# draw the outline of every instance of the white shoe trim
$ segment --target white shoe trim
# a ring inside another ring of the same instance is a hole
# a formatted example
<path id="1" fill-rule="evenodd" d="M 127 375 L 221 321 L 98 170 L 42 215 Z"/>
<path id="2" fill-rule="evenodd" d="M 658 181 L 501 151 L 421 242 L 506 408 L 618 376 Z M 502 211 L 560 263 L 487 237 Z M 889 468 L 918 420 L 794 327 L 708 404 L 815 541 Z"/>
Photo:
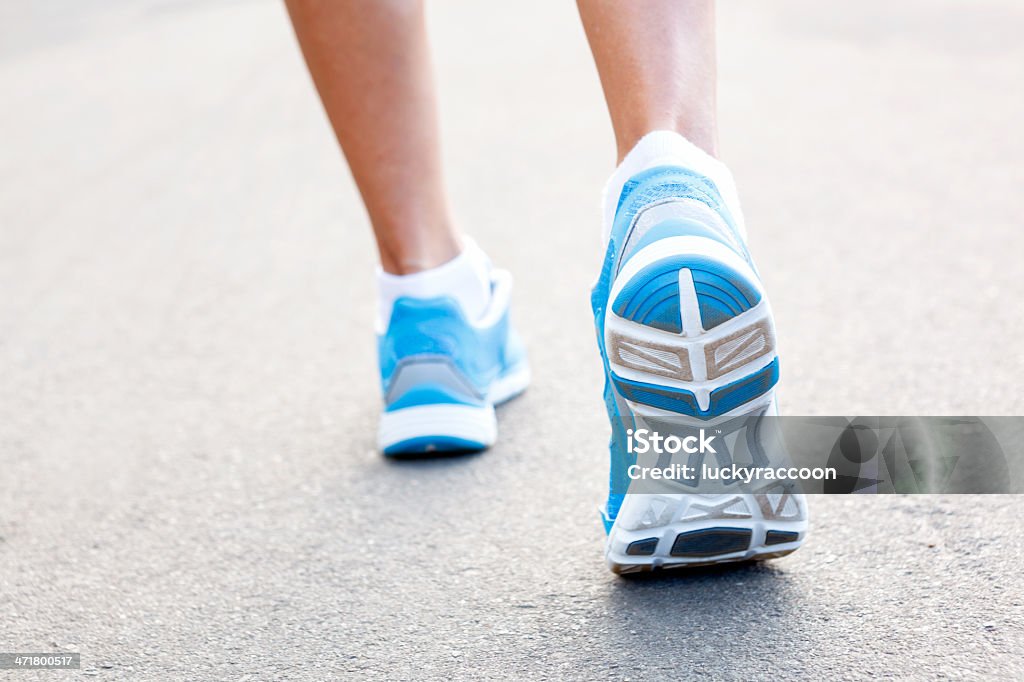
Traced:
<path id="1" fill-rule="evenodd" d="M 381 451 L 407 440 L 428 437 L 445 437 L 463 440 L 488 447 L 495 442 L 497 429 L 494 409 L 491 405 L 477 406 L 446 404 L 413 406 L 381 414 L 378 435 L 378 445 Z"/>
<path id="2" fill-rule="evenodd" d="M 723 264 L 735 270 L 756 286 L 763 297 L 765 292 L 761 289 L 759 276 L 742 257 L 726 246 L 717 241 L 705 237 L 695 236 L 675 236 L 661 239 L 643 248 L 629 259 L 615 277 L 608 299 L 609 307 L 613 304 L 619 293 L 634 276 L 647 266 L 665 258 L 683 255 L 703 256 Z"/>

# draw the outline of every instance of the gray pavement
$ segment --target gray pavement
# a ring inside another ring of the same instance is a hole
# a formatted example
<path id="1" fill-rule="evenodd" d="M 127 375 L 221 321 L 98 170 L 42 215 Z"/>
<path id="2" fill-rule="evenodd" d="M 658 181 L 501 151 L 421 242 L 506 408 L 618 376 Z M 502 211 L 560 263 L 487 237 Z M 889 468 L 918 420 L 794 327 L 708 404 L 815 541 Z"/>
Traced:
<path id="1" fill-rule="evenodd" d="M 1019 496 L 815 498 L 809 542 L 795 555 L 766 564 L 640 580 L 617 579 L 603 567 L 597 509 L 603 494 L 606 430 L 587 294 L 598 256 L 598 201 L 614 151 L 599 88 L 572 4 L 533 0 L 508 6 L 459 0 L 431 5 L 451 189 L 460 221 L 517 280 L 517 318 L 532 353 L 536 384 L 500 414 L 500 445 L 479 457 L 392 463 L 373 452 L 378 402 L 372 331 L 372 256 L 367 222 L 303 68 L 281 6 L 277 2 L 65 1 L 4 4 L 0 16 L 0 651 L 81 651 L 80 673 L 0 673 L 0 679 L 35 679 L 620 678 L 826 679 L 875 677 L 1024 678 L 1023 538 Z M 1024 8 L 1011 1 L 721 3 L 722 153 L 737 175 L 755 250 L 776 308 L 784 363 L 782 406 L 790 414 L 1022 414 L 1022 223 Z"/>

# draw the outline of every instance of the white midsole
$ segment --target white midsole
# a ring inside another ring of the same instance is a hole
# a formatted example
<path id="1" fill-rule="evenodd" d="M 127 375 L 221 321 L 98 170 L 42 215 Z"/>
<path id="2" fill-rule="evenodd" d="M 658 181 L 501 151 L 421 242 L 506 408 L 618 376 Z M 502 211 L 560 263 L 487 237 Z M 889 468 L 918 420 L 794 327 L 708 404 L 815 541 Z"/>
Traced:
<path id="1" fill-rule="evenodd" d="M 477 406 L 450 404 L 436 404 L 409 407 L 382 414 L 378 434 L 378 444 L 381 449 L 412 439 L 430 437 L 443 437 L 457 439 L 486 446 L 493 445 L 496 439 L 496 421 L 494 409 L 491 405 Z"/>
<path id="2" fill-rule="evenodd" d="M 457 439 L 479 444 L 486 447 L 492 445 L 496 439 L 496 420 L 494 406 L 514 397 L 527 388 L 531 378 L 529 366 L 523 362 L 519 367 L 497 379 L 492 385 L 487 396 L 487 404 L 480 406 L 453 404 L 441 404 L 414 406 L 382 413 L 378 435 L 378 445 L 382 450 L 401 442 L 418 438 L 441 437 Z"/>

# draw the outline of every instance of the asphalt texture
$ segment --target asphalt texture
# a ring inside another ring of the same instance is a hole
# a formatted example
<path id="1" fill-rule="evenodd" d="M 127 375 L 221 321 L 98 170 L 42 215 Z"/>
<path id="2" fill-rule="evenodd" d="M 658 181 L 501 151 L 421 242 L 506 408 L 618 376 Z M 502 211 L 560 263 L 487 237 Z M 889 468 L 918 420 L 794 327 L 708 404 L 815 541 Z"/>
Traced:
<path id="1" fill-rule="evenodd" d="M 379 400 L 372 328 L 374 259 L 367 221 L 306 74 L 281 5 L 270 1 L 56 1 L 5 4 L 0 15 L 0 651 L 81 651 L 79 672 L 0 671 L 2 679 L 648 679 L 1023 678 L 1024 674 L 1024 549 L 1019 496 L 816 497 L 809 538 L 800 552 L 770 563 L 627 580 L 606 571 L 597 509 L 604 494 L 607 428 L 587 294 L 599 259 L 599 196 L 615 159 L 598 82 L 571 2 L 435 3 L 431 8 L 450 188 L 460 225 L 518 277 L 514 316 L 530 348 L 536 381 L 525 396 L 500 411 L 500 443 L 479 456 L 411 462 L 387 462 L 373 450 Z M 721 3 L 719 50 L 722 153 L 737 177 L 755 252 L 777 314 L 783 363 L 782 406 L 789 414 L 1020 414 L 1024 405 L 1022 222 L 1024 7 L 1011 1 Z"/>

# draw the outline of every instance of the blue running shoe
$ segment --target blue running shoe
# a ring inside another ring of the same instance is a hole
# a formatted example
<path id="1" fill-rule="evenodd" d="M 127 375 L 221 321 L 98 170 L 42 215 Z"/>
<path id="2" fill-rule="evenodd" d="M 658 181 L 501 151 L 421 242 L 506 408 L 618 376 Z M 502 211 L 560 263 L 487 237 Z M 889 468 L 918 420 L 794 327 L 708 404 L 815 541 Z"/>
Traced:
<path id="1" fill-rule="evenodd" d="M 676 134 L 660 132 L 659 164 L 643 168 L 610 184 L 606 210 L 607 248 L 600 276 L 591 294 L 597 337 L 606 376 L 605 399 L 612 426 L 610 492 L 603 514 L 607 537 L 606 558 L 613 572 L 624 573 L 673 567 L 766 558 L 788 554 L 800 546 L 808 529 L 804 496 L 769 486 L 750 494 L 632 493 L 627 468 L 637 460 L 627 449 L 627 430 L 638 422 L 669 418 L 707 429 L 745 415 L 776 415 L 774 390 L 780 375 L 772 312 L 747 246 L 727 170 Z M 709 176 L 690 169 L 701 165 L 723 184 L 729 184 L 727 197 Z M 660 163 L 681 158 L 686 164 Z M 682 150 L 667 156 L 664 148 Z"/>
<path id="2" fill-rule="evenodd" d="M 486 449 L 496 440 L 495 406 L 514 397 L 525 390 L 531 378 L 523 345 L 510 325 L 509 308 L 512 280 L 506 271 L 492 269 L 490 302 L 482 318 L 469 320 L 453 297 L 419 298 L 401 297 L 394 301 L 386 330 L 377 335 L 384 404 L 379 430 L 379 447 L 385 455 L 406 456 Z"/>

